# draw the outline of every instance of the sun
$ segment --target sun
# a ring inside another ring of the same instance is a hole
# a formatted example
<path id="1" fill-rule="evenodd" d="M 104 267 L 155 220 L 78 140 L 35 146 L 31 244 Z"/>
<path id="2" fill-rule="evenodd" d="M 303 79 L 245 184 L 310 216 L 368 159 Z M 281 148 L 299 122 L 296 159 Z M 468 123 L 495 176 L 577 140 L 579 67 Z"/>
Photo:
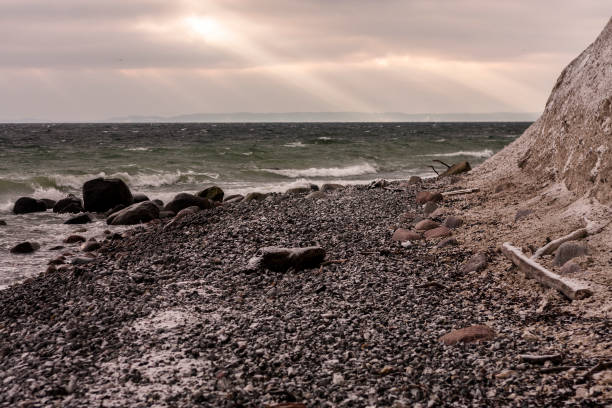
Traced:
<path id="1" fill-rule="evenodd" d="M 223 25 L 213 18 L 207 17 L 192 16 L 184 19 L 184 23 L 190 32 L 210 43 L 221 43 L 226 42 L 229 38 L 229 32 Z"/>

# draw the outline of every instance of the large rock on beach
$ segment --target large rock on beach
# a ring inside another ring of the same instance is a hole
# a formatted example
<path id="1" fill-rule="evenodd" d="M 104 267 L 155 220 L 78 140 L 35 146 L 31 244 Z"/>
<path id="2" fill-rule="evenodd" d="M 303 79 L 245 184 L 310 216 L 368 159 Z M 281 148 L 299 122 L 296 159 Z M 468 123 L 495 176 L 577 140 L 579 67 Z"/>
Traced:
<path id="1" fill-rule="evenodd" d="M 555 253 L 554 264 L 556 266 L 562 266 L 568 261 L 576 257 L 587 255 L 588 251 L 586 245 L 582 243 L 574 241 L 569 241 L 561 244 Z"/>
<path id="2" fill-rule="evenodd" d="M 146 201 L 150 201 L 149 197 L 143 193 L 137 193 L 133 194 L 133 203 L 138 203 Z"/>
<path id="3" fill-rule="evenodd" d="M 183 209 L 188 208 L 186 207 L 196 206 L 202 209 L 214 208 L 214 204 L 209 199 L 200 197 L 187 193 L 178 193 L 173 199 L 173 200 L 167 203 L 164 208 L 165 211 L 171 211 L 176 214 Z"/>
<path id="4" fill-rule="evenodd" d="M 111 215 L 107 220 L 107 224 L 112 225 L 132 225 L 147 222 L 159 218 L 160 211 L 157 205 L 150 201 L 144 201 L 146 202 L 136 203 L 126 208 Z"/>
<path id="5" fill-rule="evenodd" d="M 92 222 L 93 220 L 90 215 L 91 214 L 85 213 L 75 216 L 70 218 L 63 223 L 66 224 L 84 224 Z"/>
<path id="6" fill-rule="evenodd" d="M 47 210 L 47 206 L 44 201 L 32 198 L 33 197 L 21 197 L 14 203 L 13 210 L 13 214 L 21 214 L 39 212 L 43 212 Z"/>
<path id="7" fill-rule="evenodd" d="M 394 233 L 392 237 L 392 240 L 401 242 L 410 241 L 420 240 L 423 238 L 419 233 L 409 230 L 402 228 L 398 228 Z"/>
<path id="8" fill-rule="evenodd" d="M 344 188 L 344 186 L 340 184 L 328 183 L 326 183 L 321 186 L 320 191 L 325 192 L 333 191 Z"/>
<path id="9" fill-rule="evenodd" d="M 256 192 L 251 192 L 246 195 L 244 199 L 245 202 L 256 201 L 265 200 L 268 195 L 264 193 Z"/>
<path id="10" fill-rule="evenodd" d="M 451 229 L 455 229 L 458 228 L 463 225 L 463 219 L 455 216 L 450 216 L 445 219 L 443 225 Z"/>
<path id="11" fill-rule="evenodd" d="M 98 178 L 84 182 L 83 189 L 84 210 L 88 211 L 99 212 L 104 212 L 119 204 L 128 206 L 133 204 L 134 200 L 130 190 L 123 180 L 111 178 Z"/>
<path id="12" fill-rule="evenodd" d="M 446 237 L 450 235 L 451 235 L 451 233 L 450 229 L 444 226 L 441 226 L 428 230 L 424 232 L 424 237 L 427 239 L 434 239 Z"/>
<path id="13" fill-rule="evenodd" d="M 439 223 L 429 219 L 425 219 L 416 223 L 415 228 L 415 230 L 420 231 L 425 231 L 433 229 L 439 227 L 440 225 Z"/>
<path id="14" fill-rule="evenodd" d="M 51 209 L 55 206 L 56 202 L 56 200 L 49 199 L 45 198 L 43 198 L 39 200 L 43 202 L 44 202 L 47 208 L 47 209 Z"/>
<path id="15" fill-rule="evenodd" d="M 53 207 L 53 213 L 72 213 L 77 214 L 84 211 L 83 204 L 81 199 L 71 194 L 66 197 L 57 201 Z"/>
<path id="16" fill-rule="evenodd" d="M 14 254 L 26 254 L 31 253 L 39 249 L 41 245 L 37 244 L 39 243 L 26 241 L 18 244 L 14 246 L 10 249 L 10 252 Z"/>
<path id="17" fill-rule="evenodd" d="M 490 327 L 483 325 L 476 325 L 452 331 L 439 338 L 439 340 L 446 345 L 453 345 L 459 343 L 472 343 L 482 341 L 488 341 L 493 340 L 496 336 L 496 332 Z"/>
<path id="18" fill-rule="evenodd" d="M 222 202 L 224 197 L 224 192 L 220 187 L 216 186 L 211 186 L 197 193 L 196 196 L 208 199 L 212 201 Z"/>
<path id="19" fill-rule="evenodd" d="M 258 250 L 257 255 L 249 260 L 248 265 L 249 270 L 257 269 L 262 267 L 277 272 L 284 272 L 291 268 L 297 271 L 318 266 L 322 263 L 325 258 L 326 254 L 325 250 L 317 245 L 313 247 L 297 248 L 265 247 Z"/>
<path id="20" fill-rule="evenodd" d="M 443 196 L 438 192 L 426 191 L 422 191 L 416 194 L 416 203 L 419 204 L 424 204 L 428 202 L 439 202 L 443 200 Z"/>
<path id="21" fill-rule="evenodd" d="M 69 236 L 62 241 L 65 243 L 76 243 L 85 242 L 86 240 L 86 238 L 82 236 L 78 235 L 71 235 Z"/>

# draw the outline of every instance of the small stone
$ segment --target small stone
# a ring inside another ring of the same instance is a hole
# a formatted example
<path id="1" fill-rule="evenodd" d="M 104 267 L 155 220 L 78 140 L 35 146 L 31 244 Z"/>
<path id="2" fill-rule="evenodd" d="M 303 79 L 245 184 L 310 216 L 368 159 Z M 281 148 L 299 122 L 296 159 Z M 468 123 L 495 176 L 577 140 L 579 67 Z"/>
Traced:
<path id="1" fill-rule="evenodd" d="M 401 228 L 398 228 L 394 233 L 392 237 L 393 242 L 394 241 L 401 241 L 399 242 L 412 241 L 421 240 L 422 236 L 416 232 Z"/>
<path id="2" fill-rule="evenodd" d="M 568 261 L 561 267 L 560 272 L 563 275 L 574 274 L 580 272 L 581 270 L 580 266 L 574 262 L 570 260 L 571 261 Z"/>
<path id="3" fill-rule="evenodd" d="M 460 218 L 455 216 L 450 216 L 445 219 L 443 225 L 451 229 L 455 229 L 463 225 L 463 219 Z"/>
<path id="4" fill-rule="evenodd" d="M 65 243 L 72 243 L 85 242 L 86 240 L 86 238 L 82 236 L 78 235 L 71 235 L 62 241 Z"/>
<path id="5" fill-rule="evenodd" d="M 532 215 L 533 211 L 529 209 L 521 209 L 523 210 L 518 210 L 515 216 L 515 217 L 514 221 L 516 222 L 522 219 L 528 217 L 531 213 Z"/>
<path id="6" fill-rule="evenodd" d="M 458 241 L 453 237 L 449 237 L 440 241 L 436 246 L 437 248 L 441 248 L 451 246 L 455 246 L 459 245 Z"/>
<path id="7" fill-rule="evenodd" d="M 451 234 L 451 230 L 444 226 L 439 226 L 439 227 L 432 229 L 429 230 L 424 233 L 424 238 L 428 239 L 440 238 L 448 236 Z"/>
<path id="8" fill-rule="evenodd" d="M 438 202 L 442 201 L 443 197 L 440 193 L 437 192 L 423 191 L 416 194 L 416 203 L 419 204 L 424 204 L 428 202 Z"/>
<path id="9" fill-rule="evenodd" d="M 440 224 L 434 221 L 429 219 L 426 219 L 419 222 L 415 225 L 415 229 L 418 231 L 425 231 L 430 230 L 436 228 L 440 226 Z"/>
<path id="10" fill-rule="evenodd" d="M 570 241 L 562 244 L 558 248 L 555 253 L 555 257 L 553 263 L 557 266 L 562 266 L 568 261 L 576 257 L 587 255 L 588 251 L 585 245 L 576 241 Z"/>
<path id="11" fill-rule="evenodd" d="M 425 203 L 423 206 L 423 212 L 426 217 L 430 216 L 430 214 L 431 214 L 438 209 L 438 205 L 434 202 L 430 202 L 432 201 Z"/>
<path id="12" fill-rule="evenodd" d="M 407 184 L 409 185 L 413 185 L 422 183 L 422 181 L 421 177 L 417 176 L 412 176 L 408 179 Z"/>
<path id="13" fill-rule="evenodd" d="M 471 343 L 481 341 L 488 341 L 494 339 L 496 335 L 495 331 L 489 327 L 484 325 L 476 325 L 452 331 L 441 337 L 440 341 L 447 345 L 453 345 L 460 342 L 467 343 Z"/>
<path id="14" fill-rule="evenodd" d="M 481 271 L 486 267 L 488 262 L 486 254 L 482 253 L 477 253 L 470 258 L 465 264 L 463 264 L 460 270 L 462 273 L 477 272 Z"/>
<path id="15" fill-rule="evenodd" d="M 501 379 L 506 379 L 510 377 L 514 376 L 518 373 L 516 371 L 512 370 L 506 369 L 495 375 L 496 378 Z"/>
<path id="16" fill-rule="evenodd" d="M 343 383 L 344 381 L 344 377 L 339 373 L 334 373 L 332 379 L 332 383 L 336 385 L 339 385 Z"/>
<path id="17" fill-rule="evenodd" d="M 379 372 L 379 374 L 384 376 L 394 371 L 395 370 L 394 367 L 387 365 L 386 364 Z"/>
<path id="18" fill-rule="evenodd" d="M 94 251 L 100 248 L 101 246 L 102 245 L 98 242 L 96 241 L 89 241 L 87 242 L 81 246 L 81 250 L 85 252 Z"/>

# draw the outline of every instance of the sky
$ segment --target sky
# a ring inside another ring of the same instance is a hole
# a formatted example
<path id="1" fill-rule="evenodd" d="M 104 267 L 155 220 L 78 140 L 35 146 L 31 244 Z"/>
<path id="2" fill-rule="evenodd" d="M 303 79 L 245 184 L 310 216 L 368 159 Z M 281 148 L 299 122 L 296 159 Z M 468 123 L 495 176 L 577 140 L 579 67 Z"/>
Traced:
<path id="1" fill-rule="evenodd" d="M 169 116 L 196 113 L 259 112 L 369 112 L 440 113 L 540 112 L 560 71 L 597 37 L 612 14 L 611 0 L 522 0 L 502 1 L 480 0 L 121 0 L 1 0 L 0 11 L 0 120 L 17 121 L 32 118 L 54 121 L 85 121 L 133 115 Z"/>

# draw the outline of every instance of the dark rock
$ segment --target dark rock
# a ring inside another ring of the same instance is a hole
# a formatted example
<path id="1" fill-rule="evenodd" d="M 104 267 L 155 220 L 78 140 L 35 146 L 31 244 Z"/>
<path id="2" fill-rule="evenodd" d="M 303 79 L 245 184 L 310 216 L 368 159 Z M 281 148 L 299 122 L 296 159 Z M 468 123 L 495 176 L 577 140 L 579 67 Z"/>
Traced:
<path id="1" fill-rule="evenodd" d="M 521 209 L 523 210 L 518 210 L 515 216 L 515 217 L 514 221 L 516 222 L 522 219 L 528 217 L 531 213 L 532 215 L 533 211 L 529 209 Z"/>
<path id="2" fill-rule="evenodd" d="M 20 197 L 15 203 L 13 209 L 13 214 L 21 214 L 39 212 L 43 212 L 47 210 L 47 206 L 42 200 L 38 200 L 30 197 Z"/>
<path id="3" fill-rule="evenodd" d="M 412 176 L 408 179 L 407 184 L 410 185 L 414 185 L 422 183 L 422 178 L 418 176 Z"/>
<path id="4" fill-rule="evenodd" d="M 325 259 L 326 253 L 323 248 L 316 246 L 315 247 L 295 248 L 266 247 L 259 249 L 258 254 L 249 260 L 249 268 L 250 270 L 262 267 L 278 272 L 284 272 L 291 268 L 297 271 L 318 266 Z"/>
<path id="5" fill-rule="evenodd" d="M 418 231 L 425 231 L 433 229 L 439 227 L 440 225 L 439 223 L 429 219 L 424 219 L 415 224 L 415 229 Z"/>
<path id="6" fill-rule="evenodd" d="M 427 191 L 423 191 L 416 194 L 416 203 L 419 204 L 424 204 L 428 202 L 439 202 L 443 200 L 443 196 L 440 193 L 436 192 Z"/>
<path id="7" fill-rule="evenodd" d="M 118 204 L 104 213 L 104 216 L 107 217 L 111 216 L 111 215 L 120 211 L 126 208 L 126 206 L 122 204 Z"/>
<path id="8" fill-rule="evenodd" d="M 47 209 L 51 209 L 55 206 L 56 202 L 55 200 L 43 198 L 39 200 L 43 202 L 44 202 L 47 208 Z"/>
<path id="9" fill-rule="evenodd" d="M 146 201 L 150 201 L 149 197 L 146 195 L 142 193 L 136 193 L 134 194 L 133 195 L 133 203 L 138 203 Z"/>
<path id="10" fill-rule="evenodd" d="M 318 191 L 320 190 L 318 185 L 316 184 L 310 183 L 309 186 L 310 190 L 313 191 Z"/>
<path id="11" fill-rule="evenodd" d="M 460 162 L 453 165 L 441 174 L 439 176 L 440 178 L 449 176 L 456 175 L 468 172 L 472 169 L 471 168 L 470 164 L 466 161 L 462 161 L 464 162 Z"/>
<path id="12" fill-rule="evenodd" d="M 224 198 L 224 202 L 229 202 L 227 203 L 234 202 L 238 202 L 243 200 L 244 198 L 244 196 L 239 194 L 234 194 Z"/>
<path id="13" fill-rule="evenodd" d="M 307 194 L 311 192 L 312 191 L 310 187 L 294 187 L 296 188 L 291 188 L 285 191 L 285 194 Z"/>
<path id="14" fill-rule="evenodd" d="M 423 206 L 423 214 L 427 217 L 432 213 L 438 208 L 438 205 L 434 202 L 431 201 L 426 203 Z"/>
<path id="15" fill-rule="evenodd" d="M 174 224 L 183 218 L 184 218 L 189 215 L 194 214 L 200 211 L 201 209 L 197 206 L 192 206 L 185 208 L 178 212 L 174 218 L 163 228 L 166 228 Z"/>
<path id="16" fill-rule="evenodd" d="M 327 195 L 325 192 L 321 191 L 314 191 L 310 193 L 304 198 L 311 199 L 323 199 L 327 197 Z"/>
<path id="17" fill-rule="evenodd" d="M 135 203 L 124 209 L 111 215 L 107 220 L 107 224 L 112 225 L 132 225 L 147 222 L 159 218 L 160 211 L 158 206 L 149 201 L 139 203 Z"/>
<path id="18" fill-rule="evenodd" d="M 419 233 L 405 229 L 401 228 L 398 228 L 394 233 L 392 237 L 393 242 L 394 241 L 401 241 L 399 242 L 412 241 L 420 240 L 423 238 Z"/>
<path id="19" fill-rule="evenodd" d="M 83 207 L 81 199 L 71 194 L 66 197 L 56 202 L 56 203 L 53 207 L 53 213 L 72 213 L 76 214 L 82 212 L 83 212 Z"/>
<path id="20" fill-rule="evenodd" d="M 445 237 L 451 235 L 451 230 L 444 226 L 439 226 L 439 227 L 431 229 L 425 231 L 424 236 L 427 239 L 432 239 Z"/>
<path id="21" fill-rule="evenodd" d="M 209 199 L 198 197 L 194 195 L 186 193 L 180 193 L 174 197 L 173 200 L 166 204 L 164 208 L 165 211 L 171 211 L 176 214 L 181 210 L 188 207 L 193 206 L 197 206 L 202 209 L 206 209 L 214 207 L 213 203 Z"/>
<path id="22" fill-rule="evenodd" d="M 70 263 L 73 265 L 82 265 L 90 263 L 94 261 L 95 259 L 96 258 L 86 257 L 77 257 L 73 259 L 72 259 Z"/>
<path id="23" fill-rule="evenodd" d="M 224 192 L 220 187 L 216 186 L 211 186 L 197 193 L 196 196 L 203 198 L 206 198 L 212 201 L 223 202 Z"/>
<path id="24" fill-rule="evenodd" d="M 445 219 L 443 225 L 451 229 L 455 229 L 463 225 L 463 219 L 460 218 L 455 216 L 450 216 Z"/>
<path id="25" fill-rule="evenodd" d="M 7 224 L 5 220 L 0 220 L 0 226 L 6 226 Z"/>
<path id="26" fill-rule="evenodd" d="M 482 325 L 475 325 L 472 326 L 452 331 L 441 337 L 439 340 L 446 345 L 453 345 L 457 343 L 470 343 L 482 341 L 488 341 L 493 340 L 496 336 L 495 331 L 490 327 Z"/>
<path id="27" fill-rule="evenodd" d="M 156 199 L 155 199 L 151 201 L 159 207 L 163 208 L 164 204 L 162 200 Z"/>
<path id="28" fill-rule="evenodd" d="M 570 261 L 565 262 L 561 268 L 560 267 L 560 272 L 562 275 L 573 274 L 580 272 L 581 270 L 580 266 L 574 262 L 570 260 Z"/>
<path id="29" fill-rule="evenodd" d="M 81 246 L 81 250 L 85 252 L 95 251 L 101 247 L 101 244 L 98 242 L 94 240 L 95 241 L 88 241 Z"/>
<path id="30" fill-rule="evenodd" d="M 436 246 L 437 248 L 441 248 L 451 246 L 455 246 L 459 245 L 458 241 L 453 237 L 449 237 L 440 241 Z"/>
<path id="31" fill-rule="evenodd" d="M 78 235 L 71 235 L 62 241 L 65 243 L 74 243 L 85 242 L 86 240 L 86 238 L 82 236 Z"/>
<path id="32" fill-rule="evenodd" d="M 169 218 L 171 218 L 175 216 L 176 215 L 174 212 L 170 211 L 162 211 L 164 210 L 160 211 L 159 216 L 160 219 Z"/>
<path id="33" fill-rule="evenodd" d="M 91 217 L 88 213 L 85 213 L 72 217 L 63 223 L 66 224 L 84 224 L 89 223 L 93 221 Z"/>
<path id="34" fill-rule="evenodd" d="M 258 192 L 251 192 L 246 195 L 244 199 L 245 202 L 256 201 L 264 200 L 268 195 L 269 194 L 266 194 Z"/>
<path id="35" fill-rule="evenodd" d="M 134 200 L 129 188 L 122 179 L 112 179 L 98 178 L 84 182 L 83 189 L 84 210 L 88 211 L 99 212 L 104 212 L 120 204 L 128 206 L 133 204 Z"/>
<path id="36" fill-rule="evenodd" d="M 553 263 L 556 266 L 562 266 L 568 261 L 573 258 L 581 256 L 587 255 L 588 251 L 586 245 L 576 241 L 569 241 L 561 244 L 555 253 L 555 257 Z"/>
<path id="37" fill-rule="evenodd" d="M 486 254 L 482 253 L 477 253 L 470 258 L 466 263 L 462 265 L 460 269 L 462 273 L 467 273 L 476 271 L 477 272 L 482 270 L 488 265 L 488 260 Z"/>
<path id="38" fill-rule="evenodd" d="M 57 246 L 50 247 L 49 250 L 53 250 L 52 251 L 64 249 L 65 247 L 61 245 L 57 245 Z"/>
<path id="39" fill-rule="evenodd" d="M 14 254 L 24 254 L 31 253 L 35 251 L 40 248 L 39 244 L 34 242 L 30 242 L 26 241 L 18 244 L 11 248 L 10 252 Z"/>
<path id="40" fill-rule="evenodd" d="M 320 191 L 324 192 L 333 191 L 344 188 L 344 186 L 340 184 L 328 183 L 326 183 L 321 186 Z"/>

